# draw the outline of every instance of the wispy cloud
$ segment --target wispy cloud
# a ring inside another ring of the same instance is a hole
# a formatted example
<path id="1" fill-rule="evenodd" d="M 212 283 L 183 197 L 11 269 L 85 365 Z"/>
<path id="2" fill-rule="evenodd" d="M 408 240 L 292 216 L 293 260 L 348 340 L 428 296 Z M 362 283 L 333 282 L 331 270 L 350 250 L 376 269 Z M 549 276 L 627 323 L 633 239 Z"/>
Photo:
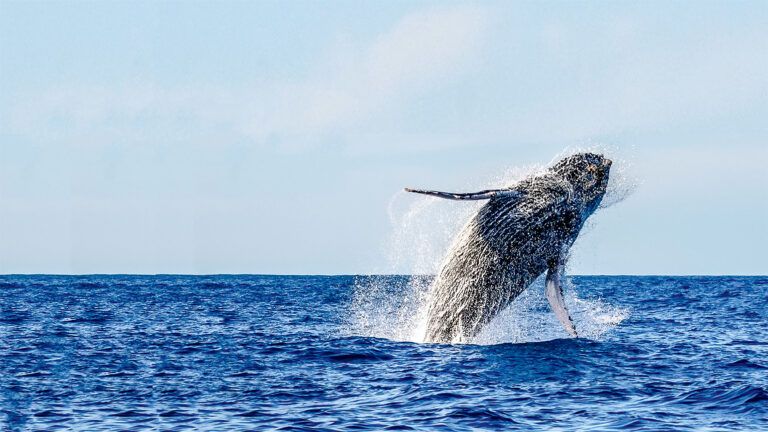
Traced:
<path id="1" fill-rule="evenodd" d="M 173 141 L 211 144 L 242 142 L 294 150 L 318 145 L 330 140 L 345 141 L 356 151 L 392 151 L 393 142 L 427 151 L 474 142 L 577 142 L 625 133 L 699 122 L 755 107 L 765 110 L 768 103 L 768 50 L 764 49 L 768 34 L 763 26 L 747 22 L 735 27 L 727 23 L 687 25 L 683 33 L 651 14 L 590 17 L 588 27 L 577 18 L 552 14 L 522 23 L 514 10 L 499 14 L 475 5 L 429 8 L 407 14 L 378 35 L 337 34 L 337 42 L 320 53 L 300 78 L 259 78 L 226 86 L 197 81 L 165 86 L 151 80 L 103 86 L 74 83 L 36 90 L 16 98 L 7 121 L 0 118 L 0 126 L 16 134 L 47 142 L 83 145 L 117 142 L 144 144 Z M 406 130 L 398 123 L 420 109 L 426 114 L 418 126 Z M 437 96 L 420 106 L 422 96 Z M 448 113 L 444 106 L 457 107 Z"/>
<path id="2" fill-rule="evenodd" d="M 502 91 L 506 94 L 525 94 L 529 96 L 525 103 L 500 108 L 504 121 L 496 121 L 492 134 L 514 140 L 558 140 L 573 141 L 629 132 L 655 130 L 698 122 L 751 110 L 768 108 L 768 48 L 768 32 L 764 26 L 747 23 L 732 26 L 728 23 L 689 25 L 683 31 L 653 17 L 617 16 L 594 20 L 587 29 L 577 23 L 542 22 L 541 32 L 534 36 L 522 34 L 515 35 L 537 49 L 521 56 L 530 72 L 521 74 L 526 78 L 523 84 L 512 82 Z"/>
<path id="3" fill-rule="evenodd" d="M 314 145 L 327 135 L 341 134 L 349 127 L 391 109 L 415 96 L 437 88 L 465 71 L 475 58 L 490 22 L 488 13 L 483 8 L 463 6 L 427 9 L 406 15 L 385 32 L 366 43 L 352 42 L 329 48 L 307 79 L 258 81 L 231 87 L 188 84 L 171 86 L 142 82 L 111 86 L 76 85 L 44 89 L 34 94 L 24 95 L 23 101 L 11 108 L 10 129 L 13 133 L 61 142 L 68 140 L 82 145 L 108 142 L 116 140 L 142 142 L 167 138 L 176 134 L 181 138 L 215 132 L 219 139 L 235 138 L 290 147 Z"/>

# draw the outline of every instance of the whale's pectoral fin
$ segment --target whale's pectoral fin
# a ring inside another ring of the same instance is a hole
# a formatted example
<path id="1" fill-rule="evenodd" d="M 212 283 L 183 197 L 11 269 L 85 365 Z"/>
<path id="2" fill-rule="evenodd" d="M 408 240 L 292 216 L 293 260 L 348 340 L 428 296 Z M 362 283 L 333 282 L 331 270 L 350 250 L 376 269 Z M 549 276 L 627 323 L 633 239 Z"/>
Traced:
<path id="1" fill-rule="evenodd" d="M 478 192 L 468 193 L 453 193 L 436 191 L 405 188 L 405 191 L 415 193 L 428 195 L 446 199 L 459 200 L 480 200 L 489 199 L 498 196 L 506 196 L 515 197 L 521 194 L 520 192 L 509 189 L 503 189 L 483 190 Z"/>
<path id="2" fill-rule="evenodd" d="M 550 266 L 546 278 L 546 296 L 554 313 L 567 332 L 573 336 L 578 337 L 577 333 L 564 301 L 563 291 L 561 281 L 561 267 L 558 262 L 558 265 Z"/>

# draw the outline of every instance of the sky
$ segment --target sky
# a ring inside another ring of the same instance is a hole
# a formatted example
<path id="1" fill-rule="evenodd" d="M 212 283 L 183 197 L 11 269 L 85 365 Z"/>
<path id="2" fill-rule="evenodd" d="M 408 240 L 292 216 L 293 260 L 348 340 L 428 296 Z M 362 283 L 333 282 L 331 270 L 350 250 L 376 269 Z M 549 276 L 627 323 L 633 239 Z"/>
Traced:
<path id="1" fill-rule="evenodd" d="M 0 273 L 205 273 L 324 274 L 409 273 L 415 266 L 407 260 L 393 260 L 440 238 L 440 234 L 408 231 L 392 208 L 414 209 L 431 199 L 401 193 L 404 186 L 464 191 L 481 186 L 515 168 L 547 163 L 567 149 L 605 147 L 636 187 L 623 201 L 597 213 L 573 250 L 569 272 L 578 274 L 768 274 L 768 2 L 548 2 L 279 1 L 247 2 L 24 2 L 0 1 Z M 433 210 L 419 223 L 438 232 L 444 221 Z M 462 203 L 440 203 L 434 208 L 452 215 Z"/>

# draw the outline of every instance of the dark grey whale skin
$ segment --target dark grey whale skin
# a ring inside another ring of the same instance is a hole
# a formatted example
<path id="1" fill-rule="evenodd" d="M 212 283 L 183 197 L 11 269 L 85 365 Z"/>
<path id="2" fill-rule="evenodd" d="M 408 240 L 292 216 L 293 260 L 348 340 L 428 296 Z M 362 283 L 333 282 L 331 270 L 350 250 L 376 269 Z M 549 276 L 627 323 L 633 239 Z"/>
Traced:
<path id="1" fill-rule="evenodd" d="M 562 289 L 559 285 L 559 278 L 568 252 L 585 221 L 598 207 L 606 190 L 611 161 L 598 154 L 580 153 L 561 160 L 541 174 L 525 179 L 508 191 L 494 195 L 472 218 L 457 237 L 430 289 L 425 342 L 438 343 L 466 343 L 546 270 L 556 281 L 562 303 Z"/>

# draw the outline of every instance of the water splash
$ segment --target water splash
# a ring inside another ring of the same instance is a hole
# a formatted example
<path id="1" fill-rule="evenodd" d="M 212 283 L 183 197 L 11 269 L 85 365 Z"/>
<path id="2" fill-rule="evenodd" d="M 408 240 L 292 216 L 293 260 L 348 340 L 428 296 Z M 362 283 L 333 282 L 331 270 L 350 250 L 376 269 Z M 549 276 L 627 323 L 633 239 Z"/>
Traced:
<path id="1" fill-rule="evenodd" d="M 552 312 L 544 294 L 544 280 L 542 276 L 530 286 L 476 336 L 472 343 L 483 345 L 506 343 L 516 343 L 539 342 L 570 337 Z M 611 330 L 627 318 L 630 313 L 629 309 L 611 305 L 599 299 L 584 299 L 580 298 L 567 279 L 564 285 L 566 302 L 578 333 L 579 337 L 599 341 Z"/>
<path id="2" fill-rule="evenodd" d="M 344 329 L 344 333 L 351 335 L 359 335 L 389 339 L 399 341 L 422 342 L 426 331 L 426 312 L 424 307 L 427 303 L 427 297 L 433 276 L 389 276 L 381 275 L 361 277 L 356 282 L 354 295 L 351 308 L 352 313 L 349 320 Z"/>
<path id="3" fill-rule="evenodd" d="M 428 276 L 369 276 L 358 280 L 355 289 L 355 295 L 352 306 L 352 316 L 345 333 L 408 342 L 423 342 L 426 330 L 426 305 L 428 300 L 429 286 L 433 278 Z M 543 276 L 537 280 L 496 317 L 476 336 L 469 343 L 481 345 L 538 342 L 570 337 L 551 311 L 544 294 Z M 609 331 L 617 326 L 630 315 L 630 309 L 609 304 L 600 299 L 581 299 L 566 281 L 566 301 L 580 337 L 592 340 L 601 340 Z"/>
<path id="4" fill-rule="evenodd" d="M 391 198 L 388 208 L 392 231 L 387 247 L 389 266 L 385 273 L 409 273 L 415 276 L 365 276 L 356 281 L 350 316 L 344 333 L 384 338 L 399 341 L 422 342 L 425 336 L 430 285 L 443 260 L 462 228 L 484 202 L 457 203 L 429 197 L 415 199 L 409 194 L 399 192 Z M 535 342 L 569 337 L 552 313 L 544 295 L 543 277 L 538 279 L 484 328 L 470 343 L 486 345 L 490 344 Z M 566 301 L 580 336 L 597 341 L 629 315 L 629 310 L 608 304 L 598 299 L 581 299 L 570 286 L 570 282 L 566 282 Z M 587 151 L 603 153 L 614 161 L 608 188 L 600 208 L 605 208 L 623 200 L 636 189 L 638 182 L 631 174 L 630 163 L 626 160 L 613 155 L 613 151 L 603 146 L 592 146 L 588 148 L 568 148 L 552 160 L 556 161 L 571 154 Z M 512 186 L 522 179 L 543 172 L 549 165 L 530 165 L 509 168 L 478 183 L 466 186 L 467 190 L 499 188 Z"/>

